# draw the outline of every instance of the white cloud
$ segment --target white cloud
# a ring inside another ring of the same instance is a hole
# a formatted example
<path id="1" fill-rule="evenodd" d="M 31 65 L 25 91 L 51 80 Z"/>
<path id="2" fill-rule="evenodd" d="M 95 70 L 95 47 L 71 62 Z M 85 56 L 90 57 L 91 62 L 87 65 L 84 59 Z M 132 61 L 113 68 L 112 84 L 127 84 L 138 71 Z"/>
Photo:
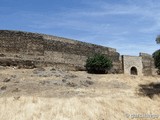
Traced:
<path id="1" fill-rule="evenodd" d="M 88 6 L 83 9 L 69 9 L 63 12 L 59 12 L 57 13 L 53 12 L 47 13 L 20 12 L 10 15 L 1 15 L 0 18 L 5 18 L 3 17 L 12 18 L 15 16 L 18 16 L 20 20 L 17 22 L 24 20 L 28 21 L 24 24 L 29 28 L 43 31 L 53 29 L 53 35 L 56 29 L 62 29 L 67 32 L 71 31 L 69 35 L 65 35 L 65 32 L 63 32 L 63 37 L 67 36 L 71 38 L 79 39 L 80 40 L 94 43 L 104 45 L 115 48 L 123 54 L 131 54 L 135 55 L 142 51 L 143 52 L 147 52 L 151 53 L 158 48 L 154 43 L 154 39 L 150 44 L 146 44 L 147 40 L 146 34 L 151 34 L 153 39 L 155 34 L 157 34 L 160 30 L 160 4 L 158 1 L 150 0 L 126 0 L 127 2 L 119 4 L 115 3 L 109 3 L 104 0 L 99 0 L 101 1 L 95 0 L 81 0 Z M 77 35 L 73 35 L 72 31 L 77 31 Z M 139 37 L 141 37 L 143 42 L 138 41 Z M 125 23 L 119 23 L 123 21 Z M 83 32 L 79 34 L 78 32 Z M 144 23 L 145 20 L 145 25 Z"/>

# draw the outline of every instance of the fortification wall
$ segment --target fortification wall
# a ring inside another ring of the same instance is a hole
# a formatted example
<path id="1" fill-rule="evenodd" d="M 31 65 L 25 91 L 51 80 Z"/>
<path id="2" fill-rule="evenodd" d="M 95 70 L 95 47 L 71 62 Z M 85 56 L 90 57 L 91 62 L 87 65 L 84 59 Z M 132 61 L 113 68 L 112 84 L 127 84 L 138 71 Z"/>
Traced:
<path id="1" fill-rule="evenodd" d="M 114 67 L 113 67 L 117 72 L 121 70 L 121 64 L 119 58 L 119 53 L 116 52 L 116 49 L 101 46 L 87 43 L 78 41 L 76 40 L 68 39 L 60 37 L 47 35 L 43 34 L 24 32 L 18 31 L 14 31 L 0 30 L 0 57 L 1 61 L 3 58 L 3 64 L 5 59 L 8 59 L 8 64 L 18 64 L 19 62 L 16 61 L 24 61 L 20 63 L 23 63 L 25 61 L 29 61 L 37 66 L 54 66 L 66 69 L 74 70 L 75 69 L 84 69 L 85 62 L 88 56 L 99 52 L 105 54 L 110 57 L 113 61 Z M 9 61 L 13 62 L 9 63 Z M 0 62 L 1 65 L 2 63 L 2 62 Z"/>
<path id="2" fill-rule="evenodd" d="M 123 55 L 122 58 L 122 62 L 123 66 L 124 74 L 131 75 L 132 73 L 131 74 L 131 69 L 134 67 L 136 69 L 137 73 L 137 75 L 143 75 L 143 71 L 142 73 L 143 68 L 142 61 L 142 57 L 135 56 L 131 56 Z"/>
<path id="3" fill-rule="evenodd" d="M 145 76 L 156 75 L 157 74 L 156 71 L 154 63 L 154 60 L 152 56 L 146 53 L 140 53 L 140 55 L 142 58 L 143 69 L 143 73 Z"/>

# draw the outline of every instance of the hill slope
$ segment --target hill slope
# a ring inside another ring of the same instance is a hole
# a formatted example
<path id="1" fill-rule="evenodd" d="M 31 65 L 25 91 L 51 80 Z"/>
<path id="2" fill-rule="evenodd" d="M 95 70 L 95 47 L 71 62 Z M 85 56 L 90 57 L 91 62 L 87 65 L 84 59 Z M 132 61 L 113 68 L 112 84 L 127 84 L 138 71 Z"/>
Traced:
<path id="1" fill-rule="evenodd" d="M 160 113 L 159 115 L 160 107 L 160 98 L 156 94 L 152 99 L 146 96 L 139 95 L 139 84 L 147 84 L 153 82 L 159 82 L 160 78 L 156 77 L 133 76 L 119 75 L 96 75 L 88 74 L 85 72 L 70 72 L 52 69 L 50 68 L 23 69 L 11 68 L 5 68 L 1 67 L 0 70 L 0 119 L 3 120 L 127 120 L 133 118 L 140 120 L 145 119 L 152 116 L 139 116 L 139 119 L 136 115 L 153 115 L 152 118 L 160 119 Z"/>

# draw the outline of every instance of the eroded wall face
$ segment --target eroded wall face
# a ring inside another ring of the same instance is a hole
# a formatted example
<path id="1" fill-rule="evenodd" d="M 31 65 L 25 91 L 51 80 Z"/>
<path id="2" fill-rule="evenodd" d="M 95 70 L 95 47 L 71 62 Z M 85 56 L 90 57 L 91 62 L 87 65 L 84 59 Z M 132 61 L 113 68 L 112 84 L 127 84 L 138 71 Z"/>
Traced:
<path id="1" fill-rule="evenodd" d="M 21 32 L 2 31 L 0 31 L 0 53 L 6 55 L 6 57 L 15 57 L 23 59 L 29 58 L 27 59 L 34 59 L 34 57 L 37 58 L 39 56 L 44 56 L 44 41 L 42 37 L 38 35 L 30 33 L 27 33 L 25 34 Z"/>
<path id="2" fill-rule="evenodd" d="M 140 53 L 140 55 L 142 58 L 143 69 L 143 73 L 145 76 L 156 75 L 156 71 L 154 63 L 154 60 L 151 55 L 144 53 Z"/>
<path id="3" fill-rule="evenodd" d="M 132 56 L 122 56 L 123 66 L 124 74 L 131 75 L 131 68 L 134 67 L 138 70 L 137 71 L 138 75 L 143 75 L 142 68 L 143 70 L 142 61 L 142 57 Z"/>
<path id="4" fill-rule="evenodd" d="M 72 40 L 59 37 L 40 34 L 12 31 L 7 31 L 1 30 L 0 33 L 0 58 L 3 59 L 9 58 L 13 60 L 13 59 L 18 61 L 23 60 L 29 60 L 41 66 L 45 66 L 49 65 L 50 66 L 54 65 L 70 69 L 76 69 L 74 68 L 84 69 L 85 62 L 88 56 L 98 52 L 105 54 L 110 57 L 113 61 L 114 67 L 112 67 L 118 71 L 121 69 L 121 64 L 119 58 L 119 53 L 117 53 L 115 49 L 96 45 L 77 41 Z"/>

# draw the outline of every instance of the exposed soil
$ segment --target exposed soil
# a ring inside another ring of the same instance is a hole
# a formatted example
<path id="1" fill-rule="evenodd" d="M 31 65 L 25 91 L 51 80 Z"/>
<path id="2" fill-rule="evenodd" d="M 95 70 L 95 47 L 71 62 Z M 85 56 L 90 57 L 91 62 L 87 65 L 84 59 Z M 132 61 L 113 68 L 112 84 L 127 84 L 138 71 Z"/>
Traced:
<path id="1" fill-rule="evenodd" d="M 159 76 L 152 76 L 148 77 L 142 76 L 130 76 L 119 74 L 104 74 L 106 75 L 98 74 L 89 74 L 84 71 L 65 71 L 52 68 L 49 67 L 45 68 L 23 69 L 12 67 L 4 67 L 0 66 L 0 120 L 66 120 L 125 120 L 132 119 L 143 120 L 149 118 L 134 118 L 136 114 L 145 115 L 143 114 L 154 115 L 158 115 L 153 119 L 160 119 L 160 113 L 159 115 L 160 107 L 160 97 L 158 92 L 160 79 Z"/>

